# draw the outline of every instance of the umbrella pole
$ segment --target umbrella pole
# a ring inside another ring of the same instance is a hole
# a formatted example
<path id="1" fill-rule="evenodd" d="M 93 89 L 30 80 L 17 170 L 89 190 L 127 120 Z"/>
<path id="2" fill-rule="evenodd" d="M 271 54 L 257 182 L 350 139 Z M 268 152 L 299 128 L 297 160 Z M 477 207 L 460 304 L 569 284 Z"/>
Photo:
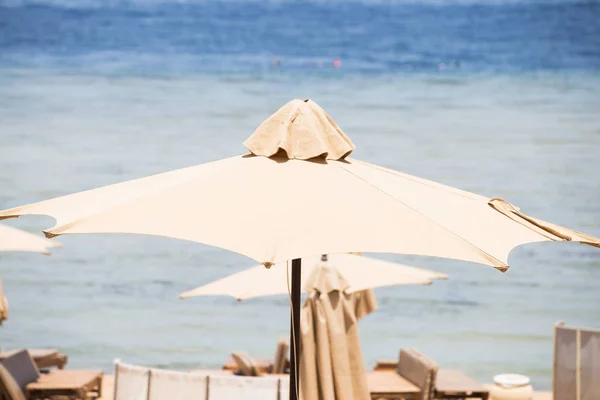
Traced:
<path id="1" fill-rule="evenodd" d="M 291 293 L 291 318 L 290 341 L 290 373 L 289 400 L 298 400 L 299 396 L 300 381 L 299 377 L 300 339 L 300 315 L 301 271 L 301 259 L 292 259 L 292 266 Z"/>

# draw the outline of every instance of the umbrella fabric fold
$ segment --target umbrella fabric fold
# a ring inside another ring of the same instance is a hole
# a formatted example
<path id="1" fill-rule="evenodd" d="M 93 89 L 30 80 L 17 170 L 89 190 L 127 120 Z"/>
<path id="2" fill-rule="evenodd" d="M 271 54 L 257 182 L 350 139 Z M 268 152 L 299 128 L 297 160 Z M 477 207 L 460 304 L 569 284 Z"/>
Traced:
<path id="1" fill-rule="evenodd" d="M 357 308 L 363 311 L 362 318 L 369 309 L 365 304 L 358 306 L 366 298 L 373 297 L 372 290 L 350 294 L 345 293 L 343 289 L 348 284 L 336 268 L 324 268 L 315 276 L 314 289 L 306 300 L 301 312 L 301 326 L 300 385 L 300 399 L 323 400 L 365 400 L 370 398 L 358 332 L 358 318 L 356 312 Z"/>
<path id="2" fill-rule="evenodd" d="M 353 293 L 352 298 L 354 305 L 354 312 L 356 316 L 357 320 L 359 320 L 378 309 L 378 306 L 374 292 L 371 288 L 358 292 Z"/>
<path id="3" fill-rule="evenodd" d="M 599 239 L 583 233 L 567 228 L 563 227 L 535 218 L 526 215 L 521 212 L 519 208 L 499 198 L 489 200 L 489 205 L 496 210 L 511 219 L 546 237 L 550 240 L 559 241 L 573 241 L 596 247 L 600 247 Z"/>
<path id="4" fill-rule="evenodd" d="M 316 157 L 323 156 L 327 159 L 339 160 L 344 158 L 352 152 L 355 148 L 350 139 L 322 108 L 310 100 L 289 102 L 263 122 L 248 139 L 244 142 L 244 146 L 253 154 L 268 157 L 273 156 L 283 151 L 289 159 L 309 160 Z"/>

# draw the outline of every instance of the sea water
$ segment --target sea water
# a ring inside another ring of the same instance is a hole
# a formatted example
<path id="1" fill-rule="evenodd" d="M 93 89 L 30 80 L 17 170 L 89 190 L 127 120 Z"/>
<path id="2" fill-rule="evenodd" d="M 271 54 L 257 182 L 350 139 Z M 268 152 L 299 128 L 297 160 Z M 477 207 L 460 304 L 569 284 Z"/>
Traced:
<path id="1" fill-rule="evenodd" d="M 316 1 L 132 1 L 0 0 L 0 209 L 244 153 L 242 143 L 265 118 L 292 98 L 311 98 L 324 107 L 356 144 L 354 157 L 488 196 L 505 198 L 531 215 L 600 236 L 600 4 L 592 1 Z M 1 253 L 0 270 L 11 313 L 0 331 L 0 347 L 56 347 L 69 355 L 69 367 L 111 369 L 113 358 L 154 366 L 184 369 L 219 367 L 232 351 L 243 350 L 257 357 L 273 357 L 278 338 L 289 333 L 289 299 L 282 295 L 243 301 L 219 297 L 177 300 L 178 293 L 255 265 L 255 261 L 220 249 L 161 237 L 122 235 L 76 235 L 57 238 L 64 245 L 49 257 L 24 253 Z M 404 286 L 375 289 L 380 309 L 360 322 L 361 343 L 368 368 L 381 358 L 396 358 L 400 348 L 414 346 L 446 368 L 460 368 L 481 382 L 490 382 L 495 373 L 514 372 L 530 375 L 536 388 L 551 387 L 553 323 L 564 319 L 568 324 L 600 327 L 600 250 L 576 244 L 546 243 L 519 247 L 510 254 L 510 269 L 505 275 L 489 267 L 455 261 L 386 254 L 373 256 L 448 273 L 450 279 L 427 286 Z M 55 224 L 50 217 L 26 217 L 4 223 L 37 233 Z"/>

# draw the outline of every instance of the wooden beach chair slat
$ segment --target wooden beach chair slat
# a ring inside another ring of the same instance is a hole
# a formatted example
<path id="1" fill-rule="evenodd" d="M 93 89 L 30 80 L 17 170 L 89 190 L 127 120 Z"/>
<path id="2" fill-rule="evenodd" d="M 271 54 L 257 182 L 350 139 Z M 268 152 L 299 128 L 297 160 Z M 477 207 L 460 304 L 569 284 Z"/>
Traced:
<path id="1" fill-rule="evenodd" d="M 488 389 L 471 378 L 462 371 L 454 369 L 440 369 L 437 374 L 435 385 L 435 399 L 455 399 L 474 398 L 486 400 L 490 394 Z"/>
<path id="2" fill-rule="evenodd" d="M 375 371 L 367 371 L 367 383 L 372 400 L 383 398 L 390 400 L 401 399 L 412 400 L 421 399 L 421 389 L 403 377 L 393 370 L 379 370 Z"/>
<path id="3" fill-rule="evenodd" d="M 415 349 L 402 349 L 400 353 L 397 370 L 398 373 L 421 389 L 421 400 L 432 400 L 434 395 L 434 388 L 438 367 L 437 365 Z"/>

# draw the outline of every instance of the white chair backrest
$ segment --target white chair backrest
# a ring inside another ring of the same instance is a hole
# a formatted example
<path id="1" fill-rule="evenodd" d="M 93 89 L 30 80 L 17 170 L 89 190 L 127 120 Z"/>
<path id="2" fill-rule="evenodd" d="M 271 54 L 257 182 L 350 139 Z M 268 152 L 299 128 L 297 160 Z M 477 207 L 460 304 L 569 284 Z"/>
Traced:
<path id="1" fill-rule="evenodd" d="M 290 382 L 289 375 L 284 377 L 280 377 L 279 392 L 279 400 L 284 400 L 289 398 L 289 390 Z"/>
<path id="2" fill-rule="evenodd" d="M 196 374 L 184 372 L 155 369 L 151 369 L 149 395 L 148 400 L 163 400 L 170 399 L 193 400 L 206 400 L 207 396 L 207 386 L 208 376 L 203 374 Z"/>
<path id="3" fill-rule="evenodd" d="M 114 400 L 228 400 L 233 399 L 256 400 L 282 400 L 288 398 L 289 384 L 289 377 L 247 377 L 228 375 L 210 375 L 203 373 L 192 373 L 149 368 L 126 364 L 116 361 L 115 368 Z"/>
<path id="4" fill-rule="evenodd" d="M 115 368 L 114 400 L 148 400 L 148 391 L 149 385 L 150 369 L 116 362 Z"/>
<path id="5" fill-rule="evenodd" d="M 234 399 L 255 400 L 279 400 L 279 379 L 274 377 L 252 377 L 230 376 L 215 376 L 209 376 L 209 391 L 208 400 L 230 400 Z"/>

